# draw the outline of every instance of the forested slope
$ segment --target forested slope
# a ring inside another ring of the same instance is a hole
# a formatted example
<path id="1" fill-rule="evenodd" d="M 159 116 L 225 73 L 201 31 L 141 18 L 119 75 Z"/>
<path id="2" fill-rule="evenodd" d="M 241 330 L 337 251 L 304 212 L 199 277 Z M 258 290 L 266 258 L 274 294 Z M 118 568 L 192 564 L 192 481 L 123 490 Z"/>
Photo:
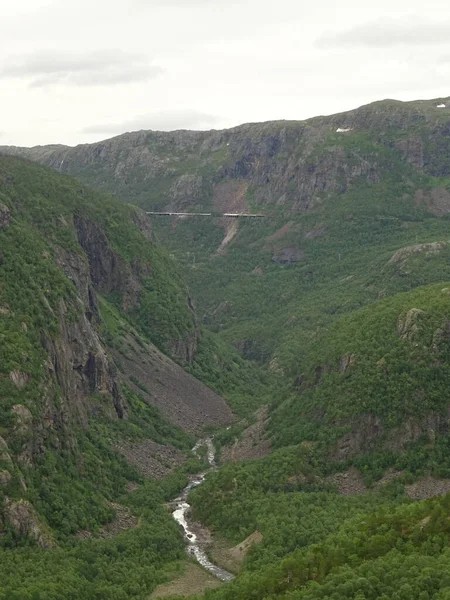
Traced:
<path id="1" fill-rule="evenodd" d="M 144 598 L 165 576 L 166 570 L 183 556 L 182 536 L 162 504 L 186 483 L 186 472 L 202 468 L 190 453 L 196 435 L 207 425 L 215 427 L 229 423 L 234 415 L 224 399 L 180 367 L 202 370 L 195 358 L 202 355 L 202 338 L 191 299 L 173 260 L 152 239 L 150 223 L 142 211 L 91 191 L 74 180 L 37 165 L 16 158 L 0 157 L 0 598 Z M 218 353 L 217 360 L 233 360 Z"/>
<path id="2" fill-rule="evenodd" d="M 152 218 L 152 227 L 182 267 L 206 333 L 199 338 L 194 361 L 186 368 L 227 395 L 236 410 L 248 418 L 250 409 L 269 404 L 261 437 L 268 456 L 225 464 L 192 493 L 194 515 L 231 544 L 240 544 L 257 530 L 263 539 L 247 553 L 237 581 L 205 594 L 205 598 L 229 599 L 316 598 L 397 598 L 448 598 L 448 498 L 421 500 L 450 490 L 449 436 L 450 314 L 450 113 L 436 104 L 449 104 L 447 99 L 406 103 L 383 101 L 342 114 L 299 122 L 251 124 L 220 132 L 139 132 L 72 149 L 63 146 L 26 149 L 3 149 L 55 167 L 146 209 L 228 212 L 263 211 L 265 219 L 236 221 L 218 218 Z M 187 319 L 178 325 L 183 343 L 168 343 L 164 330 L 151 340 L 189 363 L 195 328 Z M 230 458 L 248 421 L 217 433 L 216 442 Z M 138 311 L 133 322 L 146 335 L 156 335 Z M 103 300 L 112 311 L 118 308 L 117 298 L 103 294 Z"/>

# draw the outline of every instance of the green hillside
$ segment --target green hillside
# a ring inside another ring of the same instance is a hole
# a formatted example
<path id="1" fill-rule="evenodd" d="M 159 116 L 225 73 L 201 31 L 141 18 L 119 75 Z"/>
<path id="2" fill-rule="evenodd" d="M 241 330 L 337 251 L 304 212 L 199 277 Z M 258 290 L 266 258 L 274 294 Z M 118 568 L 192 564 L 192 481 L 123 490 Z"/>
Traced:
<path id="1" fill-rule="evenodd" d="M 124 204 L 109 199 L 102 209 L 90 198 L 101 198 L 87 191 L 65 204 L 39 220 L 39 205 L 25 208 L 44 236 L 62 246 L 65 229 L 52 234 L 50 214 L 72 224 L 74 212 L 102 224 L 111 245 L 139 276 L 144 292 L 138 305 L 111 289 L 98 289 L 102 335 L 113 337 L 116 352 L 127 339 L 126 324 L 184 365 L 187 370 L 225 396 L 241 421 L 226 429 L 232 418 L 222 407 L 209 425 L 219 429 L 215 439 L 222 456 L 221 466 L 190 494 L 194 517 L 209 527 L 214 537 L 238 549 L 257 531 L 263 536 L 243 558 L 236 581 L 204 593 L 202 599 L 312 599 L 442 599 L 450 597 L 448 576 L 448 535 L 450 363 L 450 112 L 435 107 L 442 99 L 407 103 L 384 101 L 341 114 L 298 122 L 251 124 L 216 132 L 137 132 L 81 147 L 2 148 L 4 152 L 22 155 L 71 174 L 101 190 L 114 193 Z M 140 213 L 129 202 L 147 210 L 234 212 L 262 212 L 264 219 L 185 218 L 157 217 L 150 219 L 155 239 L 167 246 L 171 258 L 151 242 L 148 258 L 141 256 L 143 244 L 122 238 L 121 220 Z M 156 434 L 186 452 L 190 436 L 159 416 Z M 72 288 L 61 274 L 55 298 L 47 298 L 52 310 L 61 296 L 71 299 Z M 91 229 L 84 227 L 76 242 L 88 256 Z M 133 407 L 140 415 L 135 427 L 147 427 L 151 419 L 135 399 Z M 198 311 L 196 319 L 176 269 L 178 264 Z M 267 416 L 254 424 L 251 413 L 267 405 Z M 122 598 L 144 598 L 144 590 L 126 589 Z M 159 503 L 168 489 L 154 484 Z M 19 316 L 13 335 L 25 337 Z M 137 258 L 152 265 L 150 270 L 135 264 Z M 131 353 L 121 366 L 137 359 Z M 140 380 L 141 402 L 147 400 Z M 13 210 L 7 195 L 1 201 Z M 11 431 L 12 419 L 2 425 Z"/>
<path id="2" fill-rule="evenodd" d="M 143 212 L 85 188 L 79 182 L 40 166 L 14 158 L 0 156 L 0 599 L 120 598 L 146 597 L 184 555 L 182 537 L 163 504 L 187 483 L 187 473 L 201 469 L 204 465 L 190 454 L 196 435 L 204 426 L 224 425 L 232 419 L 231 411 L 223 399 L 176 364 L 201 372 L 202 337 L 187 289 L 172 258 L 152 240 L 150 224 Z M 231 362 L 239 372 L 239 358 L 217 351 L 217 361 Z M 132 366 L 141 364 L 146 367 L 143 375 Z M 162 354 L 160 350 L 172 355 L 176 362 Z M 142 447 L 148 463 L 142 464 Z"/>

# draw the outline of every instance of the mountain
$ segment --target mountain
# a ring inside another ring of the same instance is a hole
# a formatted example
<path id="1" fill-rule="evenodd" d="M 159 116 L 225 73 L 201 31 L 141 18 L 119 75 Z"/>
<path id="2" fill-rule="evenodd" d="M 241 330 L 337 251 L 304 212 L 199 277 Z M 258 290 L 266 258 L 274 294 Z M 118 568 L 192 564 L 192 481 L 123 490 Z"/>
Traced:
<path id="1" fill-rule="evenodd" d="M 32 148 L 0 147 L 0 151 L 23 156 L 76 176 L 95 187 L 104 189 L 148 210 L 166 209 L 177 210 L 188 209 L 244 210 L 252 206 L 278 205 L 294 212 L 308 211 L 331 194 L 344 192 L 356 182 L 376 183 L 399 162 L 433 176 L 448 176 L 448 108 L 436 108 L 440 104 L 449 105 L 450 98 L 425 101 L 403 102 L 391 100 L 380 101 L 345 113 L 301 121 L 280 121 L 242 125 L 228 130 L 204 132 L 185 131 L 165 132 L 143 131 L 124 134 L 102 142 L 80 145 L 74 148 L 62 145 L 40 146 Z"/>
<path id="2" fill-rule="evenodd" d="M 2 587 L 9 599 L 19 583 L 7 583 L 4 577 L 13 577 L 15 560 L 29 566 L 29 575 L 23 577 L 18 598 L 30 597 L 24 590 L 40 590 L 56 559 L 65 575 L 72 573 L 70 584 L 61 579 L 67 592 L 78 589 L 76 561 L 86 559 L 87 546 L 80 542 L 71 555 L 68 549 L 76 538 L 108 537 L 108 527 L 121 519 L 138 521 L 116 503 L 129 485 L 144 484 L 143 474 L 158 478 L 177 468 L 167 491 L 152 483 L 132 510 L 142 518 L 142 526 L 130 534 L 130 542 L 99 542 L 95 548 L 101 562 L 115 544 L 123 543 L 123 557 L 132 555 L 138 539 L 156 549 L 162 538 L 168 541 L 155 570 L 181 556 L 182 544 L 176 527 L 162 506 L 164 494 L 174 492 L 187 482 L 183 466 L 197 433 L 207 426 L 227 425 L 234 415 L 224 399 L 182 368 L 194 368 L 202 337 L 188 290 L 170 256 L 154 242 L 148 217 L 138 209 L 91 191 L 73 179 L 32 163 L 11 157 L 0 157 L 0 492 L 0 550 L 3 564 Z M 48 550 L 44 556 L 19 549 L 31 544 Z M 92 597 L 94 587 L 87 585 L 81 597 Z M 111 592 L 109 574 L 104 582 L 105 594 Z M 55 598 L 63 592 L 54 579 Z M 42 557 L 39 576 L 32 570 Z M 145 509 L 153 514 L 153 521 L 145 516 Z"/>
<path id="3" fill-rule="evenodd" d="M 45 249 L 67 280 L 54 247 L 65 247 L 58 222 L 61 211 L 88 269 L 97 309 L 90 318 L 102 346 L 127 384 L 120 378 L 125 418 L 113 413 L 80 428 L 100 437 L 100 450 L 93 451 L 78 431 L 75 439 L 104 461 L 111 440 L 129 455 L 144 438 L 187 454 L 189 439 L 181 430 L 189 410 L 177 421 L 178 405 L 152 390 L 165 384 L 167 373 L 159 364 L 151 371 L 152 356 L 168 353 L 189 372 L 222 393 L 242 420 L 230 425 L 231 413 L 218 396 L 202 387 L 205 409 L 215 402 L 209 421 L 227 427 L 217 430 L 215 440 L 222 462 L 189 497 L 194 517 L 212 530 L 211 555 L 240 572 L 234 582 L 206 592 L 204 598 L 222 600 L 268 599 L 442 599 L 448 597 L 449 540 L 450 442 L 450 320 L 449 301 L 450 279 L 450 98 L 405 103 L 385 100 L 346 113 L 302 121 L 247 124 L 224 132 L 133 132 L 99 143 L 75 147 L 1 148 L 1 152 L 35 160 L 116 196 L 115 200 L 91 193 L 73 180 L 13 159 L 1 159 L 46 175 L 45 192 L 35 193 L 26 210 L 27 227 L 44 233 Z M 159 510 L 169 491 L 176 493 L 186 471 L 180 467 L 157 484 L 143 483 L 130 502 L 141 511 L 146 493 L 156 501 L 150 506 L 170 543 L 165 558 L 177 559 L 180 547 Z M 130 270 L 105 279 L 91 257 L 105 254 L 91 226 L 80 225 L 79 219 L 95 223 Z M 122 222 L 151 223 L 151 244 L 122 239 Z M 20 464 L 20 473 L 31 491 L 29 499 L 52 529 L 56 508 L 42 510 L 27 470 Z M 213 217 L 147 217 L 143 211 L 212 212 Z M 53 178 L 82 193 L 61 193 L 46 206 L 44 198 L 56 185 Z M 133 305 L 134 294 L 120 283 L 136 277 L 146 300 Z M 143 598 L 150 588 L 133 588 L 124 574 L 123 598 Z M 13 203 L 4 198 L 0 222 L 14 224 Z M 219 217 L 222 212 L 264 213 L 264 219 Z M 37 286 L 57 291 L 64 299 L 74 287 Z M 61 497 L 61 480 L 43 497 Z M 19 381 L 26 369 L 14 365 L 8 371 Z M 2 431 L 17 431 L 15 417 L 2 425 Z M 198 433 L 203 422 L 200 415 L 187 429 Z M 189 294 L 176 272 L 177 262 L 188 284 Z M 149 247 L 150 273 L 140 252 Z M 11 339 L 24 334 L 21 317 Z M 94 506 L 115 495 L 105 490 Z M 85 529 L 73 518 L 72 533 Z M 51 456 L 62 456 L 58 440 Z M 1 303 L 11 313 L 13 299 Z M 154 240 L 169 247 L 167 256 Z M 162 411 L 147 413 L 152 403 Z M 58 302 L 47 297 L 54 312 Z"/>
<path id="4" fill-rule="evenodd" d="M 298 122 L 285 121 L 242 125 L 231 130 L 204 132 L 133 132 L 99 143 L 70 148 L 62 146 L 38 147 L 29 149 L 3 148 L 55 167 L 148 210 L 234 212 L 258 212 L 267 215 L 265 219 L 188 218 L 152 217 L 155 235 L 166 244 L 182 266 L 204 324 L 239 351 L 244 358 L 267 365 L 271 372 L 292 383 L 290 393 L 300 398 L 300 403 L 335 370 L 322 359 L 332 341 L 329 329 L 357 318 L 355 311 L 399 292 L 407 292 L 421 285 L 450 280 L 449 245 L 450 107 L 449 98 L 415 102 L 381 101 L 341 114 Z M 293 443 L 304 439 L 291 420 L 284 394 L 274 399 L 276 415 L 271 422 L 275 444 Z M 355 353 L 344 338 L 335 350 L 334 364 Z M 411 401 L 406 403 L 408 414 L 417 424 L 416 437 L 423 433 L 424 422 Z M 358 415 L 365 412 L 361 401 L 344 424 L 360 430 Z M 396 336 L 395 323 L 402 313 L 417 308 L 412 297 L 394 317 L 390 336 Z M 378 407 L 370 407 L 380 419 L 395 422 Z M 351 360 L 341 377 L 359 368 Z M 445 327 L 445 315 L 440 313 L 438 326 Z M 419 397 L 424 384 L 418 382 L 415 392 Z"/>

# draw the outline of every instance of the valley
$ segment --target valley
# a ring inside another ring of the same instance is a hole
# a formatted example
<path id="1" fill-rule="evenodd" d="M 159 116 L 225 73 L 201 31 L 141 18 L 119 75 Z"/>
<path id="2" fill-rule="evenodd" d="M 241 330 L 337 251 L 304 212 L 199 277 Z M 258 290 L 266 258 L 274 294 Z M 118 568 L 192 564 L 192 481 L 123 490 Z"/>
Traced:
<path id="1" fill-rule="evenodd" d="M 97 143 L 77 146 L 0 147 L 0 561 L 0 600 L 135 599 L 188 597 L 194 600 L 341 600 L 443 600 L 450 596 L 450 416 L 450 113 L 437 105 L 450 103 L 448 98 L 413 102 L 381 101 L 341 114 L 299 121 L 253 123 L 222 131 L 134 132 Z M 186 548 L 225 583 L 216 582 L 186 555 Z M 197 546 L 195 523 L 200 523 L 211 535 Z M 235 214 L 261 215 L 265 218 L 236 218 Z"/>

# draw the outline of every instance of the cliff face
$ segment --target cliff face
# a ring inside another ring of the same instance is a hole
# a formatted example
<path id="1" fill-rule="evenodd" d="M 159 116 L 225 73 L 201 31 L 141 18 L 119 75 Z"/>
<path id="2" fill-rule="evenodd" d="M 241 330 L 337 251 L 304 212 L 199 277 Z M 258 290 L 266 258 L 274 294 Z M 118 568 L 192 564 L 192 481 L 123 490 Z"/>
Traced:
<path id="1" fill-rule="evenodd" d="M 206 424 L 225 424 L 233 416 L 225 401 L 185 371 L 152 345 L 148 338 L 154 334 L 161 347 L 183 364 L 194 360 L 197 344 L 197 324 L 192 302 L 171 260 L 151 242 L 151 230 L 146 216 L 138 210 L 94 194 L 52 172 L 17 159 L 0 158 L 0 397 L 2 408 L 0 423 L 0 526 L 11 527 L 20 535 L 28 535 L 42 546 L 51 545 L 51 537 L 27 497 L 34 467 L 48 451 L 76 456 L 81 452 L 77 431 L 88 428 L 92 417 L 107 423 L 135 417 L 127 399 L 132 387 L 134 396 L 144 396 L 142 401 L 158 408 L 167 420 L 188 431 L 198 431 Z M 118 336 L 126 330 L 128 338 L 122 343 Z"/>
<path id="2" fill-rule="evenodd" d="M 399 292 L 407 292 L 418 286 L 450 279 L 447 216 L 450 210 L 450 194 L 448 188 L 450 141 L 450 108 L 437 108 L 438 104 L 450 105 L 448 99 L 413 102 L 381 101 L 346 113 L 296 122 L 285 121 L 249 124 L 223 131 L 197 132 L 135 132 L 97 143 L 70 148 L 62 146 L 2 149 L 49 165 L 149 210 L 171 210 L 233 212 L 262 212 L 268 217 L 257 221 L 214 219 L 153 219 L 154 230 L 181 262 L 204 323 L 240 351 L 243 357 L 266 364 L 270 370 L 292 380 L 301 405 L 307 392 L 301 384 L 314 340 L 341 316 Z M 138 313 L 141 303 L 135 304 L 137 267 L 127 271 L 101 251 L 115 280 L 129 281 L 130 295 L 120 300 L 131 314 Z M 189 328 L 189 335 L 179 336 L 171 331 L 159 345 L 189 362 L 195 347 L 195 327 Z M 383 423 L 381 404 L 369 416 L 368 429 L 359 425 L 365 378 L 360 376 L 354 408 L 343 418 L 348 425 L 354 419 L 356 429 L 375 431 L 371 421 Z M 298 443 L 300 429 L 292 423 L 292 407 L 288 407 L 273 431 L 278 443 Z M 87 255 L 100 252 L 89 240 L 92 232 L 88 222 L 77 225 Z M 103 276 L 104 263 L 91 266 L 96 284 L 108 295 L 108 283 Z M 318 386 L 325 369 L 320 355 L 311 368 Z M 348 378 L 356 367 L 343 361 L 343 378 Z M 344 426 L 337 416 L 327 415 L 334 428 Z M 413 406 L 403 410 L 406 418 L 418 418 Z M 351 354 L 343 342 L 338 358 Z M 307 414 L 322 414 L 315 404 Z M 161 314 L 161 321 L 170 321 L 170 314 Z M 397 371 L 393 378 L 399 383 L 403 376 Z M 382 426 L 374 436 L 386 435 Z M 328 344 L 322 337 L 322 354 Z M 372 438 L 372 434 L 363 433 L 361 439 Z"/>
<path id="3" fill-rule="evenodd" d="M 283 121 L 243 125 L 229 130 L 204 132 L 177 131 L 168 133 L 147 131 L 124 134 L 106 141 L 71 148 L 64 146 L 47 146 L 31 148 L 0 147 L 0 151 L 20 155 L 51 166 L 60 171 L 70 173 L 95 186 L 113 192 L 146 208 L 191 209 L 201 206 L 213 208 L 218 184 L 229 181 L 245 181 L 252 191 L 245 198 L 259 205 L 277 205 L 296 212 L 310 210 L 327 195 L 344 192 L 355 182 L 376 183 L 385 172 L 393 169 L 392 158 L 434 176 L 449 176 L 450 168 L 445 158 L 450 150 L 450 109 L 437 108 L 438 103 L 447 103 L 446 99 L 405 103 L 386 100 L 345 113 L 298 122 Z M 227 205 L 220 208 L 230 211 L 236 198 L 231 193 Z"/>

